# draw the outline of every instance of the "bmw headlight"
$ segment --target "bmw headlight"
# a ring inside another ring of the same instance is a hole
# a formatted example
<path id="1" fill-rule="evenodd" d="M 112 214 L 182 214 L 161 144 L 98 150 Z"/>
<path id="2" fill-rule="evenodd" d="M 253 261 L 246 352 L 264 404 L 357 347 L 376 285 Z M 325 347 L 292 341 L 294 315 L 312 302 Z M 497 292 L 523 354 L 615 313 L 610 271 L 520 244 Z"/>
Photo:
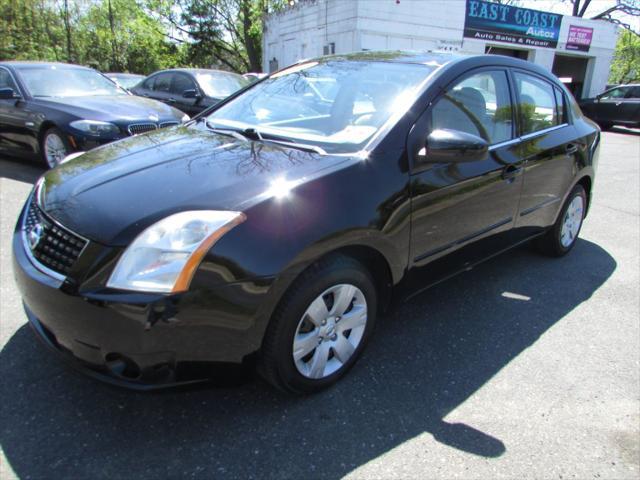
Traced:
<path id="1" fill-rule="evenodd" d="M 128 290 L 168 293 L 182 292 L 188 289 L 192 278 L 202 259 L 217 240 L 234 227 L 244 221 L 246 217 L 243 213 L 231 211 L 186 211 L 169 216 L 147 228 L 125 249 L 107 283 L 107 287 Z"/>
<path id="2" fill-rule="evenodd" d="M 98 121 L 94 120 L 78 120 L 70 123 L 70 126 L 74 128 L 90 135 L 99 136 L 105 134 L 115 134 L 121 132 L 117 125 L 109 122 Z"/>

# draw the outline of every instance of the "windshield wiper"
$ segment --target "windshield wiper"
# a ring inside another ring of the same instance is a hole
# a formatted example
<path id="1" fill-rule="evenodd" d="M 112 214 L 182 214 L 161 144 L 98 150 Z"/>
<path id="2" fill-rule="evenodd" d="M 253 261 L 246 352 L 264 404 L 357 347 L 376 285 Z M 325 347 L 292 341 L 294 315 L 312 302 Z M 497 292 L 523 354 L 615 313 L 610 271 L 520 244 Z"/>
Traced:
<path id="1" fill-rule="evenodd" d="M 218 127 L 214 125 L 207 120 L 205 120 L 205 124 L 207 128 L 215 133 L 231 136 L 239 140 L 248 141 L 249 139 L 247 136 L 243 135 L 241 130 L 233 128 L 223 127 Z"/>
<path id="2" fill-rule="evenodd" d="M 326 155 L 326 151 L 318 146 L 299 143 L 287 138 L 264 133 L 252 127 L 241 129 L 226 127 L 218 127 L 206 120 L 205 123 L 209 129 L 217 133 L 226 134 L 245 141 L 251 140 L 266 143 L 274 143 L 280 145 L 305 151 L 317 153 L 322 155 Z"/>
<path id="3" fill-rule="evenodd" d="M 326 151 L 320 147 L 315 145 L 304 144 L 285 139 L 266 138 L 262 137 L 259 141 L 277 144 L 280 145 L 304 151 L 316 153 L 323 155 L 326 155 Z"/>

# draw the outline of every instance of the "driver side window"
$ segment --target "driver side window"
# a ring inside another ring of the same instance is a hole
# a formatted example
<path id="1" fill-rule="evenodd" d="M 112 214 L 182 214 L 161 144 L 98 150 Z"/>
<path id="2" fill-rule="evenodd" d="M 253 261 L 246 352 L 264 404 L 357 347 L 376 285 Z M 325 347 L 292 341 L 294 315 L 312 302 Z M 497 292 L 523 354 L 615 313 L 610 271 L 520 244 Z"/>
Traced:
<path id="1" fill-rule="evenodd" d="M 438 100 L 432 109 L 432 129 L 453 129 L 481 137 L 491 145 L 512 139 L 512 108 L 506 71 L 482 71 L 468 77 L 447 89 L 446 93 Z"/>
<path id="2" fill-rule="evenodd" d="M 626 94 L 627 94 L 628 90 L 627 88 L 616 88 L 612 90 L 611 90 L 603 95 L 602 95 L 601 99 L 603 100 L 614 99 L 620 99 L 625 98 Z"/>

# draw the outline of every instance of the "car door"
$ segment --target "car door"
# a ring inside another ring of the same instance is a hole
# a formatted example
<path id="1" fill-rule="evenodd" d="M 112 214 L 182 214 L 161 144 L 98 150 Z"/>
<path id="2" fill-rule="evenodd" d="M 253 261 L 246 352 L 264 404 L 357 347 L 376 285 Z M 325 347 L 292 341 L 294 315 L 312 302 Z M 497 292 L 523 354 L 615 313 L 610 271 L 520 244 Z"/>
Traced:
<path id="1" fill-rule="evenodd" d="M 519 142 L 520 155 L 524 161 L 524 182 L 520 204 L 520 210 L 516 225 L 519 232 L 526 236 L 555 223 L 555 218 L 574 176 L 577 156 L 586 148 L 586 140 L 579 138 L 574 126 L 569 123 L 566 94 L 546 79 L 526 71 L 515 70 L 513 74 L 515 89 L 518 103 L 520 144 Z"/>
<path id="2" fill-rule="evenodd" d="M 188 74 L 182 73 L 175 73 L 172 78 L 171 91 L 174 102 L 172 105 L 190 116 L 193 116 L 202 111 L 198 104 L 200 99 L 199 90 L 194 81 Z M 195 91 L 195 96 L 189 97 L 185 97 L 185 91 Z"/>
<path id="3" fill-rule="evenodd" d="M 134 87 L 129 90 L 136 95 L 146 97 L 151 97 L 153 90 L 153 86 L 156 79 L 158 75 L 152 75 L 144 80 L 140 83 Z"/>
<path id="4" fill-rule="evenodd" d="M 413 163 L 411 176 L 412 222 L 410 261 L 415 268 L 429 264 L 429 269 L 421 269 L 427 276 L 423 281 L 437 281 L 438 277 L 467 266 L 508 246 L 522 186 L 522 166 L 515 137 L 513 114 L 513 98 L 506 69 L 492 68 L 475 70 L 452 82 L 422 115 L 410 133 L 408 151 Z M 432 164 L 428 157 L 428 135 L 440 129 L 460 131 L 483 138 L 490 145 L 488 154 L 463 162 L 453 160 Z M 438 262 L 445 255 L 447 261 Z"/>
<path id="5" fill-rule="evenodd" d="M 621 106 L 621 122 L 630 126 L 640 126 L 640 86 L 630 86 Z"/>
<path id="6" fill-rule="evenodd" d="M 34 152 L 34 141 L 32 129 L 34 125 L 33 112 L 28 108 L 23 93 L 20 89 L 11 72 L 4 67 L 0 67 L 0 88 L 10 88 L 14 91 L 15 99 L 10 99 L 0 100 L 0 151 L 10 154 L 29 154 Z"/>
<path id="7" fill-rule="evenodd" d="M 618 87 L 604 93 L 603 95 L 599 97 L 596 109 L 598 122 L 605 124 L 615 124 L 624 120 L 625 117 L 624 112 L 626 103 L 626 98 L 632 88 L 629 87 Z"/>
<path id="8" fill-rule="evenodd" d="M 171 91 L 171 84 L 173 76 L 172 72 L 163 72 L 156 75 L 153 82 L 152 89 L 148 93 L 149 97 L 162 102 L 172 105 L 176 102 L 173 94 Z"/>

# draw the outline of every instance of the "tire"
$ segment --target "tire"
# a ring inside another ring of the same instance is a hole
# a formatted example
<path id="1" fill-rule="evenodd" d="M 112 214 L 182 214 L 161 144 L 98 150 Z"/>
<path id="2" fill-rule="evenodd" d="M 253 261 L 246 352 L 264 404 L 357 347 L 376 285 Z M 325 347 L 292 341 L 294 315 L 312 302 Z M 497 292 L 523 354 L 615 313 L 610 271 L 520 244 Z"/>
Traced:
<path id="1" fill-rule="evenodd" d="M 349 257 L 337 256 L 318 263 L 302 274 L 287 291 L 273 315 L 264 338 L 257 365 L 258 373 L 270 384 L 284 391 L 297 394 L 310 394 L 331 386 L 347 373 L 360 356 L 374 329 L 377 309 L 377 295 L 374 283 L 368 271 L 359 262 Z"/>
<path id="2" fill-rule="evenodd" d="M 51 169 L 60 164 L 63 159 L 73 151 L 68 141 L 63 133 L 58 128 L 52 127 L 45 131 L 41 137 L 40 142 L 40 155 L 43 165 L 49 169 Z"/>
<path id="3" fill-rule="evenodd" d="M 567 254 L 574 246 L 579 235 L 586 211 L 587 199 L 584 188 L 580 185 L 576 185 L 569 195 L 553 227 L 540 237 L 536 239 L 534 244 L 539 252 L 554 257 L 560 257 Z"/>

